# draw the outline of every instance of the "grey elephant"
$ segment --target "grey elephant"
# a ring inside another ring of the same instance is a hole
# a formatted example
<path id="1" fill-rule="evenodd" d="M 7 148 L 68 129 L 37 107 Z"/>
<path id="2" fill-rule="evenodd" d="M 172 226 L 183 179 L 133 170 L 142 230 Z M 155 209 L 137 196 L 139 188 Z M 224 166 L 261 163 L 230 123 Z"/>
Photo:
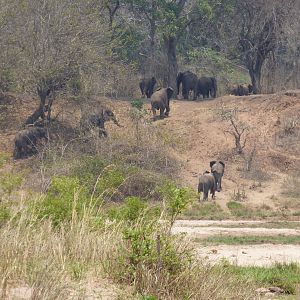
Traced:
<path id="1" fill-rule="evenodd" d="M 200 96 L 201 94 L 203 98 L 208 98 L 210 97 L 215 98 L 217 94 L 217 81 L 215 77 L 201 77 L 197 82 L 197 88 L 196 97 Z"/>
<path id="2" fill-rule="evenodd" d="M 13 155 L 15 159 L 18 159 L 27 157 L 36 153 L 37 153 L 37 144 L 38 140 L 43 139 L 48 140 L 48 135 L 47 130 L 46 128 L 36 127 L 31 127 L 24 129 L 17 133 L 14 143 L 15 143 L 14 151 Z"/>
<path id="3" fill-rule="evenodd" d="M 199 178 L 198 189 L 198 193 L 203 192 L 203 201 L 207 200 L 209 191 L 210 191 L 213 200 L 215 197 L 216 183 L 215 176 L 211 173 L 207 171 L 206 170 Z"/>
<path id="4" fill-rule="evenodd" d="M 174 91 L 171 87 L 166 87 L 168 88 L 162 88 L 158 90 L 152 95 L 151 100 L 151 108 L 153 115 L 154 120 L 156 117 L 156 110 L 160 110 L 160 118 L 162 118 L 166 116 L 169 116 L 170 108 L 170 100 L 172 96 Z"/>
<path id="5" fill-rule="evenodd" d="M 151 98 L 152 94 L 153 94 L 154 88 L 157 82 L 155 77 L 154 76 L 150 78 L 145 78 L 140 81 L 139 86 L 143 97 L 144 96 L 146 95 L 147 98 Z"/>
<path id="6" fill-rule="evenodd" d="M 117 120 L 114 114 L 110 109 L 105 108 L 101 108 L 92 112 L 84 112 L 82 115 L 80 122 L 80 128 L 84 135 L 85 134 L 95 128 L 99 128 L 99 137 L 106 137 L 108 136 L 107 132 L 105 128 L 105 122 L 109 121 L 113 121 L 117 126 L 122 127 Z"/>
<path id="7" fill-rule="evenodd" d="M 179 93 L 180 85 L 182 85 L 182 94 L 184 99 L 188 100 L 189 96 L 189 92 L 192 91 L 193 93 L 193 100 L 196 100 L 197 85 L 198 79 L 197 75 L 189 71 L 184 71 L 186 72 L 179 72 L 176 79 L 177 87 L 177 96 Z"/>
<path id="8" fill-rule="evenodd" d="M 253 86 L 250 84 L 237 84 L 230 86 L 229 90 L 230 94 L 237 96 L 246 96 L 252 93 L 253 91 Z"/>
<path id="9" fill-rule="evenodd" d="M 222 178 L 224 174 L 225 167 L 225 163 L 222 161 L 211 161 L 210 164 L 211 172 L 214 176 L 216 181 L 216 189 L 219 193 L 221 191 L 222 187 Z"/>

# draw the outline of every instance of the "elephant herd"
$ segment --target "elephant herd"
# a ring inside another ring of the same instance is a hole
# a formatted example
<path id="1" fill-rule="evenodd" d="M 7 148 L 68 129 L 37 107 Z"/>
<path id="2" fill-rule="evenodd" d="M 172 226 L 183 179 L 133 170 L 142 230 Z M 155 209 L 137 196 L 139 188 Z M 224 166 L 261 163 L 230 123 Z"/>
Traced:
<path id="1" fill-rule="evenodd" d="M 15 137 L 14 144 L 14 150 L 13 155 L 14 159 L 26 158 L 33 155 L 37 153 L 37 147 L 38 141 L 42 140 L 49 141 L 49 135 L 48 128 L 46 127 L 44 122 L 40 122 L 29 126 L 28 127 L 18 132 Z M 90 132 L 95 129 L 99 130 L 98 134 L 100 138 L 103 137 L 107 137 L 107 132 L 105 128 L 105 122 L 112 121 L 118 126 L 122 127 L 118 122 L 114 114 L 111 110 L 107 108 L 99 107 L 100 108 L 89 111 L 83 112 L 80 121 L 79 129 L 79 133 L 85 136 Z"/>
<path id="2" fill-rule="evenodd" d="M 208 199 L 208 195 L 210 191 L 213 200 L 215 197 L 215 191 L 216 191 L 220 192 L 222 188 L 221 181 L 222 183 L 222 178 L 224 174 L 225 167 L 225 163 L 222 161 L 211 161 L 210 163 L 210 167 L 211 171 L 205 171 L 199 178 L 198 189 L 198 193 L 203 193 L 203 201 L 209 200 Z"/>

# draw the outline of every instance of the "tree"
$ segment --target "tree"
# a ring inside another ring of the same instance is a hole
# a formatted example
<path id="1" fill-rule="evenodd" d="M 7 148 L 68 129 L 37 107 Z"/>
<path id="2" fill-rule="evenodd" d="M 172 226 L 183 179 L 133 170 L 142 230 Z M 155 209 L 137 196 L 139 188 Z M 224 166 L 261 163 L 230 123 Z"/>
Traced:
<path id="1" fill-rule="evenodd" d="M 56 93 L 67 93 L 71 82 L 95 71 L 99 66 L 101 62 L 100 56 L 103 51 L 103 38 L 105 30 L 98 13 L 94 0 L 83 1 L 57 0 L 48 1 L 44 0 L 11 0 L 7 20 L 2 29 L 0 35 L 1 48 L 5 50 L 6 58 L 14 58 L 15 63 L 13 67 L 18 75 L 17 80 L 30 94 L 39 96 L 40 104 L 37 110 L 28 118 L 27 123 L 34 122 L 48 110 L 48 117 L 50 118 L 51 105 Z M 46 105 L 46 98 L 49 98 L 48 107 Z"/>
<path id="2" fill-rule="evenodd" d="M 248 68 L 253 87 L 253 93 L 256 94 L 261 92 L 261 84 L 262 68 L 264 63 L 267 58 L 273 55 L 278 47 L 280 39 L 284 35 L 283 26 L 287 19 L 287 13 L 290 8 L 291 1 L 284 1 L 280 0 L 276 1 L 267 0 L 239 0 L 237 4 L 237 11 L 241 25 L 239 36 L 239 41 L 242 58 L 247 68 Z"/>

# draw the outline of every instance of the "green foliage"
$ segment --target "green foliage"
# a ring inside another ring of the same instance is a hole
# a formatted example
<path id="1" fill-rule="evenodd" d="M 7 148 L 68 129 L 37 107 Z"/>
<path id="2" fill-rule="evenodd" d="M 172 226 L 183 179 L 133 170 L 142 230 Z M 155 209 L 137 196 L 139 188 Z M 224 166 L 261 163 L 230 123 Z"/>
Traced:
<path id="1" fill-rule="evenodd" d="M 5 205 L 0 203 L 0 227 L 4 224 L 9 220 L 11 216 L 11 212 L 9 208 Z"/>
<path id="2" fill-rule="evenodd" d="M 170 219 L 172 225 L 178 215 L 182 213 L 187 207 L 190 203 L 196 199 L 196 193 L 193 191 L 187 188 L 179 188 L 172 182 L 167 182 L 165 185 L 159 188 L 167 207 L 168 212 Z"/>
<path id="3" fill-rule="evenodd" d="M 61 176 L 63 177 L 53 177 L 52 180 L 51 185 L 47 194 L 44 199 L 35 204 L 33 208 L 35 211 L 38 219 L 50 218 L 54 226 L 57 226 L 64 222 L 69 222 L 75 212 L 77 216 L 83 216 L 84 208 L 90 204 L 89 199 L 86 195 L 85 191 L 80 184 L 79 180 L 76 178 Z"/>
<path id="4" fill-rule="evenodd" d="M 142 110 L 143 106 L 143 101 L 140 99 L 135 99 L 131 101 L 131 105 L 134 109 L 135 108 L 139 110 Z"/>
<path id="5" fill-rule="evenodd" d="M 269 268 L 267 267 L 242 267 L 225 263 L 221 265 L 221 268 L 225 268 L 232 273 L 237 275 L 245 280 L 250 280 L 261 285 L 267 285 L 276 286 L 281 288 L 288 294 L 295 294 L 298 286 L 300 282 L 300 270 L 299 266 L 295 263 L 277 263 Z"/>
<path id="6" fill-rule="evenodd" d="M 19 173 L 15 174 L 14 174 L 10 172 L 5 172 L 0 174 L 0 191 L 2 190 L 3 192 L 8 194 L 9 195 L 14 191 L 18 189 L 21 185 L 23 179 L 23 175 Z"/>

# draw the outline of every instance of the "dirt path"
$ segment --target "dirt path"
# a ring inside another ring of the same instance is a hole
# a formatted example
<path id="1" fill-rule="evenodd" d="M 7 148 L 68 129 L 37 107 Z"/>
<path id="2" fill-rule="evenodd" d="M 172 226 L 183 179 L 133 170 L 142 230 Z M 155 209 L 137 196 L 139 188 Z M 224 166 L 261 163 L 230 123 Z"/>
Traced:
<path id="1" fill-rule="evenodd" d="M 225 258 L 225 259 L 234 264 L 241 266 L 270 266 L 276 262 L 280 263 L 284 263 L 295 262 L 300 264 L 300 245 L 278 245 L 274 246 L 273 244 L 263 244 L 259 245 L 224 245 L 204 247 L 200 247 L 196 248 L 197 253 L 199 257 L 204 259 L 212 263 L 216 263 Z"/>
<path id="2" fill-rule="evenodd" d="M 265 266 L 269 266 L 276 262 L 296 262 L 300 264 L 300 245 L 276 245 L 270 244 L 248 245 L 222 245 L 204 246 L 198 243 L 194 243 L 196 250 L 198 256 L 212 263 L 216 263 L 225 258 L 227 260 L 232 263 L 243 266 L 248 265 Z M 172 230 L 173 234 L 185 233 L 192 243 L 194 238 L 203 238 L 214 235 L 235 236 L 245 236 L 249 235 L 268 236 L 276 236 L 280 235 L 291 236 L 300 236 L 300 229 L 276 228 L 263 228 L 265 221 L 253 221 L 249 220 L 243 221 L 226 220 L 220 221 L 180 220 L 176 221 Z M 250 227 L 259 225 L 260 223 L 263 227 Z M 295 222 L 295 226 L 300 225 L 300 222 Z M 237 226 L 228 228 L 224 226 Z"/>

